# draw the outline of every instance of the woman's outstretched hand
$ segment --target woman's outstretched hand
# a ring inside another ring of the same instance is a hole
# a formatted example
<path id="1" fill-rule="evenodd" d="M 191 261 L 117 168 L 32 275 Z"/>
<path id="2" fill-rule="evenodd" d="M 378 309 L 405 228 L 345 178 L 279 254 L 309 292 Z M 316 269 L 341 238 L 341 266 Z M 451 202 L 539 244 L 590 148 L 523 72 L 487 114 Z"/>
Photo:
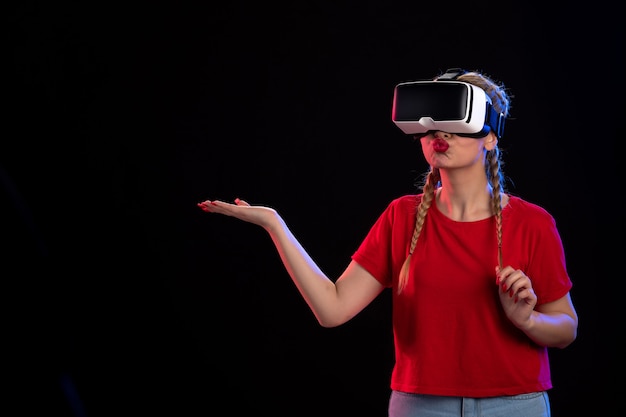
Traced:
<path id="1" fill-rule="evenodd" d="M 207 200 L 196 204 L 204 211 L 210 213 L 217 213 L 237 218 L 241 220 L 267 228 L 278 216 L 275 210 L 267 207 L 259 206 L 252 206 L 244 200 L 238 198 L 234 200 L 234 204 L 216 200 Z"/>

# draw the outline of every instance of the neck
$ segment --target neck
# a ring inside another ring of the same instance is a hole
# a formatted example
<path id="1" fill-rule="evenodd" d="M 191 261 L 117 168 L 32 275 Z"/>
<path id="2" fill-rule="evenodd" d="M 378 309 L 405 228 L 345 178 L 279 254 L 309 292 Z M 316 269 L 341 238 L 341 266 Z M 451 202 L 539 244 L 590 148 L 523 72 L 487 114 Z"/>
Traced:
<path id="1" fill-rule="evenodd" d="M 492 196 L 492 190 L 485 176 L 452 175 L 441 172 L 441 181 L 442 187 L 437 191 L 436 198 L 436 202 L 437 206 L 442 213 L 453 220 L 460 221 L 475 221 L 487 218 L 493 215 L 491 202 Z"/>

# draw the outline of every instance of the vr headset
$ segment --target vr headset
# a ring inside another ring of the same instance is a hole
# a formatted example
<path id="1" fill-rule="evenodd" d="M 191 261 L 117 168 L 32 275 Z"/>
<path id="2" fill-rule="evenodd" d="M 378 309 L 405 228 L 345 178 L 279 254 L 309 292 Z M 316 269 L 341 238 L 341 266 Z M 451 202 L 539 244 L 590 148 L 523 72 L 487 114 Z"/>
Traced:
<path id="1" fill-rule="evenodd" d="M 485 136 L 492 131 L 500 138 L 503 132 L 505 115 L 496 111 L 492 106 L 491 99 L 481 88 L 465 82 L 455 81 L 458 76 L 467 72 L 458 68 L 448 70 L 434 81 L 422 81 L 406 82 L 396 85 L 394 92 L 392 111 L 392 120 L 404 133 L 414 135 L 423 134 L 429 131 L 441 131 L 467 137 L 480 138 Z"/>

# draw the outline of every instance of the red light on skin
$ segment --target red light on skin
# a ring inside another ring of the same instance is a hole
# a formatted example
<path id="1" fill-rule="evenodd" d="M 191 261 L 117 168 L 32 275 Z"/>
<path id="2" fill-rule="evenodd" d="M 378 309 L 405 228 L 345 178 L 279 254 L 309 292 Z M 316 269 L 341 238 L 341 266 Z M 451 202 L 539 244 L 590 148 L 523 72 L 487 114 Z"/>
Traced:
<path id="1" fill-rule="evenodd" d="M 445 152 L 449 149 L 449 144 L 444 140 L 440 138 L 437 138 L 433 140 L 432 145 L 435 152 Z"/>

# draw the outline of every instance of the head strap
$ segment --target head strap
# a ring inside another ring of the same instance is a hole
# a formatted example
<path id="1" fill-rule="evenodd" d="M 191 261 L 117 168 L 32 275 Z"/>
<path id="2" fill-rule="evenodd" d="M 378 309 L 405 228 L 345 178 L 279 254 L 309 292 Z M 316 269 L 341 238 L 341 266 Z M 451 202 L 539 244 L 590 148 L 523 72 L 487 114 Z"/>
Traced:
<path id="1" fill-rule="evenodd" d="M 453 80 L 457 79 L 460 75 L 467 73 L 467 71 L 463 69 L 459 68 L 449 68 L 451 69 L 447 69 L 445 73 L 435 78 L 434 80 Z"/>

